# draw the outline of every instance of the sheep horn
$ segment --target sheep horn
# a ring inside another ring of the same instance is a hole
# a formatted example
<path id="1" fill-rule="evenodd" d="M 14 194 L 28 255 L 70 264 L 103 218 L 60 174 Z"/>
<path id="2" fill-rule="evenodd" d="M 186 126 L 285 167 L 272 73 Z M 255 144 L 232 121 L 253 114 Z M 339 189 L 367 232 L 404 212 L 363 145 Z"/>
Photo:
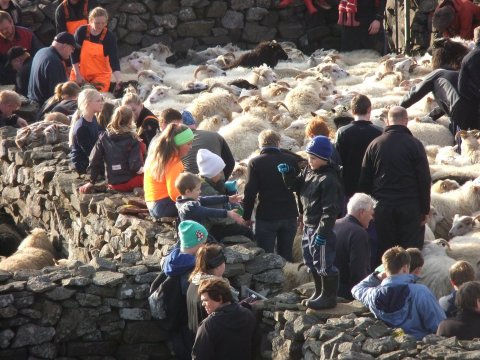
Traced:
<path id="1" fill-rule="evenodd" d="M 274 115 L 271 120 L 271 122 L 275 124 L 276 123 L 281 119 L 281 115 L 279 114 L 275 115 Z"/>
<path id="2" fill-rule="evenodd" d="M 457 132 L 455 136 L 456 137 L 460 136 L 461 137 L 463 138 L 467 136 L 468 134 L 468 132 L 464 130 L 461 130 Z"/>
<path id="3" fill-rule="evenodd" d="M 140 78 L 140 77 L 145 76 L 146 76 L 148 72 L 145 70 L 140 71 L 137 75 L 137 80 L 141 79 Z"/>
<path id="4" fill-rule="evenodd" d="M 273 95 L 276 96 L 277 96 L 285 92 L 288 92 L 289 90 L 289 89 L 284 87 L 280 87 L 273 91 Z"/>
<path id="5" fill-rule="evenodd" d="M 197 67 L 194 72 L 194 78 L 197 79 L 197 75 L 199 71 L 207 69 L 207 66 L 205 65 L 201 65 Z"/>
<path id="6" fill-rule="evenodd" d="M 236 58 L 234 54 L 230 52 L 227 53 L 226 52 L 223 56 L 226 58 L 229 58 L 233 60 L 237 59 Z"/>
<path id="7" fill-rule="evenodd" d="M 295 80 L 307 78 L 305 77 L 308 77 L 312 75 L 304 72 L 299 74 L 295 77 Z"/>
<path id="8" fill-rule="evenodd" d="M 277 102 L 275 106 L 278 110 L 280 106 L 283 106 L 289 113 L 289 110 L 287 106 L 282 102 Z"/>
<path id="9" fill-rule="evenodd" d="M 283 81 L 279 81 L 275 84 L 285 86 L 286 88 L 290 88 L 290 84 L 286 83 L 288 82 Z"/>
<path id="10" fill-rule="evenodd" d="M 231 94 L 233 94 L 233 90 L 228 86 L 225 85 L 221 83 L 214 83 L 208 90 L 208 92 L 212 92 L 213 89 L 218 87 L 226 90 Z"/>

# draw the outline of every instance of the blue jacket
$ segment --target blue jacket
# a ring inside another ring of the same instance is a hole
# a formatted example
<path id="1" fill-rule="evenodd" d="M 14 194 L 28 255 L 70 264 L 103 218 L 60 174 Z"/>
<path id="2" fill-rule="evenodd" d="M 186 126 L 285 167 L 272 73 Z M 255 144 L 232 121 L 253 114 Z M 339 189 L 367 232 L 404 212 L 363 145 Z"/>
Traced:
<path id="1" fill-rule="evenodd" d="M 369 308 L 376 318 L 383 320 L 389 326 L 402 328 L 405 333 L 412 335 L 418 340 L 429 334 L 435 334 L 439 323 L 446 318 L 445 313 L 440 307 L 435 297 L 425 285 L 415 284 L 417 276 L 409 274 L 402 274 L 390 276 L 381 282 L 372 274 L 351 289 L 353 297 L 360 301 Z"/>

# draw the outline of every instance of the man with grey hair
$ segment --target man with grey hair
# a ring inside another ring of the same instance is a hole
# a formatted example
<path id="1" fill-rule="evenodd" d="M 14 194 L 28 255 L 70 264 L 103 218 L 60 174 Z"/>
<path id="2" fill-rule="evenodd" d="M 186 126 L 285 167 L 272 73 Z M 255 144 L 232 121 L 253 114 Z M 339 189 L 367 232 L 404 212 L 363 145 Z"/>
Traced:
<path id="1" fill-rule="evenodd" d="M 336 246 L 336 256 L 334 264 L 339 269 L 340 275 L 340 280 L 338 296 L 352 300 L 351 289 L 370 273 L 370 244 L 369 235 L 366 230 L 373 217 L 374 212 L 375 200 L 367 194 L 361 193 L 355 193 L 350 199 L 347 205 L 347 215 L 343 218 L 337 220 L 334 227 L 334 231 L 337 239 Z"/>
<path id="2" fill-rule="evenodd" d="M 277 253 L 288 261 L 292 261 L 292 248 L 297 226 L 297 219 L 298 213 L 295 198 L 292 192 L 288 190 L 277 168 L 278 164 L 286 164 L 298 173 L 298 160 L 294 155 L 279 148 L 281 135 L 273 130 L 264 130 L 258 135 L 260 155 L 249 161 L 247 172 L 247 179 L 244 192 L 244 213 L 243 218 L 251 223 L 251 218 L 258 193 L 258 205 L 256 211 L 255 238 L 258 246 L 262 248 L 268 253 L 273 253 L 276 245 Z"/>
<path id="3" fill-rule="evenodd" d="M 407 127 L 408 119 L 407 111 L 402 106 L 394 106 L 388 111 L 387 124 L 383 134 L 372 141 L 368 147 L 363 160 L 360 182 L 360 190 L 372 195 L 378 202 L 376 208 L 375 225 L 379 241 L 379 254 L 383 254 L 388 249 L 396 245 L 406 248 L 413 247 L 422 249 L 424 238 L 424 225 L 430 210 L 430 193 L 431 179 L 425 150 L 421 142 L 415 138 Z M 375 259 L 378 264 L 381 259 Z"/>

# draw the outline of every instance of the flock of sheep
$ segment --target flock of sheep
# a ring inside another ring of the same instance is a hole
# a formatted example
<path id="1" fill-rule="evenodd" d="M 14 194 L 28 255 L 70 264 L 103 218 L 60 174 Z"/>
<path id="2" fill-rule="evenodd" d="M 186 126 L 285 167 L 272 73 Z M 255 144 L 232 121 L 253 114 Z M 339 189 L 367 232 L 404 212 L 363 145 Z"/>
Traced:
<path id="1" fill-rule="evenodd" d="M 350 101 L 354 95 L 360 93 L 369 96 L 372 102 L 372 122 L 383 127 L 388 107 L 398 103 L 411 87 L 432 71 L 431 58 L 428 54 L 421 58 L 414 58 L 402 55 L 388 55 L 382 58 L 372 51 L 364 50 L 347 53 L 339 53 L 333 50 L 318 50 L 309 56 L 305 55 L 291 43 L 273 41 L 260 43 L 254 51 L 243 51 L 232 45 L 214 47 L 199 52 L 189 51 L 182 67 L 171 65 L 165 61 L 173 54 L 167 46 L 156 44 L 121 59 L 122 74 L 132 84 L 125 90 L 137 92 L 148 108 L 157 114 L 169 107 L 191 111 L 201 129 L 217 131 L 225 138 L 238 162 L 234 174 L 241 184 L 245 177 L 248 158 L 255 155 L 258 133 L 265 129 L 275 129 L 282 134 L 281 146 L 300 153 L 305 144 L 304 130 L 311 117 L 319 115 L 325 118 L 333 136 L 335 132 L 334 116 L 348 113 Z M 480 209 L 480 182 L 473 181 L 480 173 L 480 131 L 464 131 L 459 134 L 462 138 L 461 155 L 455 150 L 453 137 L 448 129 L 449 121 L 444 116 L 435 123 L 419 121 L 436 105 L 432 97 L 426 97 L 407 110 L 411 119 L 408 127 L 425 145 L 434 182 L 432 189 L 432 214 L 425 233 L 425 264 L 421 281 L 430 287 L 437 297 L 449 294 L 448 267 L 458 259 L 466 259 L 476 266 L 480 256 L 480 215 L 475 212 Z M 286 267 L 286 289 L 292 288 L 302 276 L 296 263 Z"/>

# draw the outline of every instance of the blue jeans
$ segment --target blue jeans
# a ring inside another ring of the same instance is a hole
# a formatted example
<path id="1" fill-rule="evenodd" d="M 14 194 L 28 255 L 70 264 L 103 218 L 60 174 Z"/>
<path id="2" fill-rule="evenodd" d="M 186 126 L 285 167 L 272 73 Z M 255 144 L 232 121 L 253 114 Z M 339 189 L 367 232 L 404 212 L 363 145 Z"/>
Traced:
<path id="1" fill-rule="evenodd" d="M 314 271 L 319 275 L 324 276 L 337 274 L 338 270 L 334 265 L 335 256 L 336 252 L 335 248 L 336 242 L 336 235 L 333 233 L 327 238 L 326 245 L 316 246 L 313 242 L 316 228 L 307 226 L 304 226 L 304 231 L 302 239 L 302 246 L 304 262 L 307 267 L 312 271 Z"/>
<path id="2" fill-rule="evenodd" d="M 256 219 L 255 226 L 255 239 L 258 246 L 265 250 L 266 253 L 273 253 L 275 248 L 275 242 L 276 240 L 277 251 L 278 255 L 282 256 L 286 260 L 290 262 L 293 260 L 292 255 L 292 247 L 296 233 L 297 223 L 297 218 L 290 218 L 292 219 L 274 220 L 264 220 Z"/>
<path id="3" fill-rule="evenodd" d="M 157 219 L 163 217 L 178 217 L 178 211 L 176 207 L 174 202 L 169 198 L 168 197 L 155 201 L 152 207 L 148 206 L 148 203 L 147 205 L 149 212 L 151 216 L 157 218 Z"/>

